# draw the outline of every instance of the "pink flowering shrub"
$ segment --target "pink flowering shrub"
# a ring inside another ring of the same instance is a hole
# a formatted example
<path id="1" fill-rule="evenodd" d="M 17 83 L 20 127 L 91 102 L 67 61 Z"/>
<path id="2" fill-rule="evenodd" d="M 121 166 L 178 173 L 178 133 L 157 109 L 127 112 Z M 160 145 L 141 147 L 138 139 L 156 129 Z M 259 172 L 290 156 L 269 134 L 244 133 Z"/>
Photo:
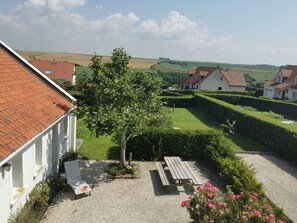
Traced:
<path id="1" fill-rule="evenodd" d="M 250 222 L 269 223 L 279 223 L 286 222 L 279 218 L 285 218 L 281 211 L 273 206 L 266 197 L 262 197 L 255 193 L 246 193 L 242 192 L 236 195 L 229 190 L 226 194 L 221 193 L 219 189 L 213 186 L 209 183 L 206 183 L 204 187 L 199 185 L 197 188 L 197 193 L 191 196 L 186 200 L 181 202 L 181 206 L 187 208 L 193 221 L 196 222 L 205 222 L 219 223 L 223 222 L 227 223 L 231 222 L 238 223 Z"/>

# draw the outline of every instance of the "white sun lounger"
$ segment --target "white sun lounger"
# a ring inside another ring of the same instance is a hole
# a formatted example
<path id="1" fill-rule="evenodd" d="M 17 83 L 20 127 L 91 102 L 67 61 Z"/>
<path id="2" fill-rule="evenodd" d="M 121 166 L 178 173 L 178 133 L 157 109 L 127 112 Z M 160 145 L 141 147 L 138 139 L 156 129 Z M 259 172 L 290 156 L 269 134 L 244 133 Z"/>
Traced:
<path id="1" fill-rule="evenodd" d="M 75 161 L 69 161 L 64 163 L 65 170 L 67 181 L 67 183 L 71 186 L 74 191 L 76 199 L 77 195 L 84 194 L 91 195 L 91 189 L 89 185 L 84 181 L 81 178 L 80 170 L 79 169 L 78 160 L 73 160 Z"/>

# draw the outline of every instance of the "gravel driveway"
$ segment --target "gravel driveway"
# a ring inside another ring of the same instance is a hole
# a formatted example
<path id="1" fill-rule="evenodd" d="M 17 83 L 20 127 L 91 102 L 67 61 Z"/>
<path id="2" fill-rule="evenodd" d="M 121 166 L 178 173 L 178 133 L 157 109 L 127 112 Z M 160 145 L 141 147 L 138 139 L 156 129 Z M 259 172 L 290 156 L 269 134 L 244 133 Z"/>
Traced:
<path id="1" fill-rule="evenodd" d="M 256 176 L 258 180 L 263 183 L 265 193 L 275 204 L 284 209 L 284 212 L 292 221 L 297 222 L 297 167 L 280 158 L 270 155 L 248 154 L 239 154 L 245 161 L 253 167 L 256 172 Z"/>
<path id="2" fill-rule="evenodd" d="M 181 201 L 187 198 L 192 192 L 191 188 L 178 187 L 168 191 L 164 190 L 162 185 L 154 162 L 136 162 L 140 168 L 141 177 L 138 179 L 119 179 L 113 180 L 107 179 L 105 171 L 108 161 L 80 161 L 82 176 L 93 188 L 91 196 L 79 198 L 75 200 L 73 192 L 67 192 L 59 193 L 54 199 L 44 216 L 43 223 L 52 223 L 57 222 L 70 223 L 81 223 L 86 222 L 90 223 L 107 222 L 130 222 L 128 223 L 137 222 L 148 223 L 157 222 L 177 222 L 181 223 L 190 221 L 189 215 L 186 209 L 180 206 Z M 190 166 L 192 167 L 201 183 L 210 182 L 215 186 L 220 187 L 216 178 L 213 174 L 209 172 L 207 166 L 201 164 L 197 165 L 193 162 L 189 162 Z"/>

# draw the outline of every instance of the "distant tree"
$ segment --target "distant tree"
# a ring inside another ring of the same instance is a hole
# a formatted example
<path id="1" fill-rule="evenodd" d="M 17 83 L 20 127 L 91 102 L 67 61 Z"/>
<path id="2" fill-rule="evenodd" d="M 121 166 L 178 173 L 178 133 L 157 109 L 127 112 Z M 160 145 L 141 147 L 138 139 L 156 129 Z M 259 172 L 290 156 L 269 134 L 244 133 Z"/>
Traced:
<path id="1" fill-rule="evenodd" d="M 78 104 L 78 113 L 83 117 L 88 129 L 97 137 L 103 134 L 109 134 L 116 133 L 120 135 L 121 145 L 120 162 L 123 166 L 125 162 L 126 144 L 129 139 L 138 128 L 152 125 L 156 126 L 167 122 L 167 118 L 162 109 L 162 104 L 158 96 L 161 91 L 161 84 L 162 82 L 160 78 L 154 78 L 141 71 L 131 71 L 128 66 L 130 57 L 123 48 L 116 48 L 113 51 L 110 63 L 103 64 L 100 56 L 96 55 L 92 57 L 90 66 L 93 72 L 92 75 L 83 74 L 76 80 L 81 90 L 81 99 Z"/>

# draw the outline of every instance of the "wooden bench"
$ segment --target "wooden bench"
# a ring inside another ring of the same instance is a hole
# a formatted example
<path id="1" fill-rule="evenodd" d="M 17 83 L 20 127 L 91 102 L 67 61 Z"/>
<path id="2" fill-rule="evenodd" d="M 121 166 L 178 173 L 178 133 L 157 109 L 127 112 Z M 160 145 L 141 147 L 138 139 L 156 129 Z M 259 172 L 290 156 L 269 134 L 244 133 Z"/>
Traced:
<path id="1" fill-rule="evenodd" d="M 164 170 L 163 166 L 161 162 L 156 162 L 157 169 L 161 180 L 163 185 L 165 186 L 169 186 L 170 185 L 169 180 Z"/>
<path id="2" fill-rule="evenodd" d="M 201 185 L 201 184 L 193 172 L 188 163 L 184 161 L 183 163 L 182 161 L 182 165 L 185 172 L 187 172 L 187 174 L 192 180 L 192 184 L 195 185 Z"/>

